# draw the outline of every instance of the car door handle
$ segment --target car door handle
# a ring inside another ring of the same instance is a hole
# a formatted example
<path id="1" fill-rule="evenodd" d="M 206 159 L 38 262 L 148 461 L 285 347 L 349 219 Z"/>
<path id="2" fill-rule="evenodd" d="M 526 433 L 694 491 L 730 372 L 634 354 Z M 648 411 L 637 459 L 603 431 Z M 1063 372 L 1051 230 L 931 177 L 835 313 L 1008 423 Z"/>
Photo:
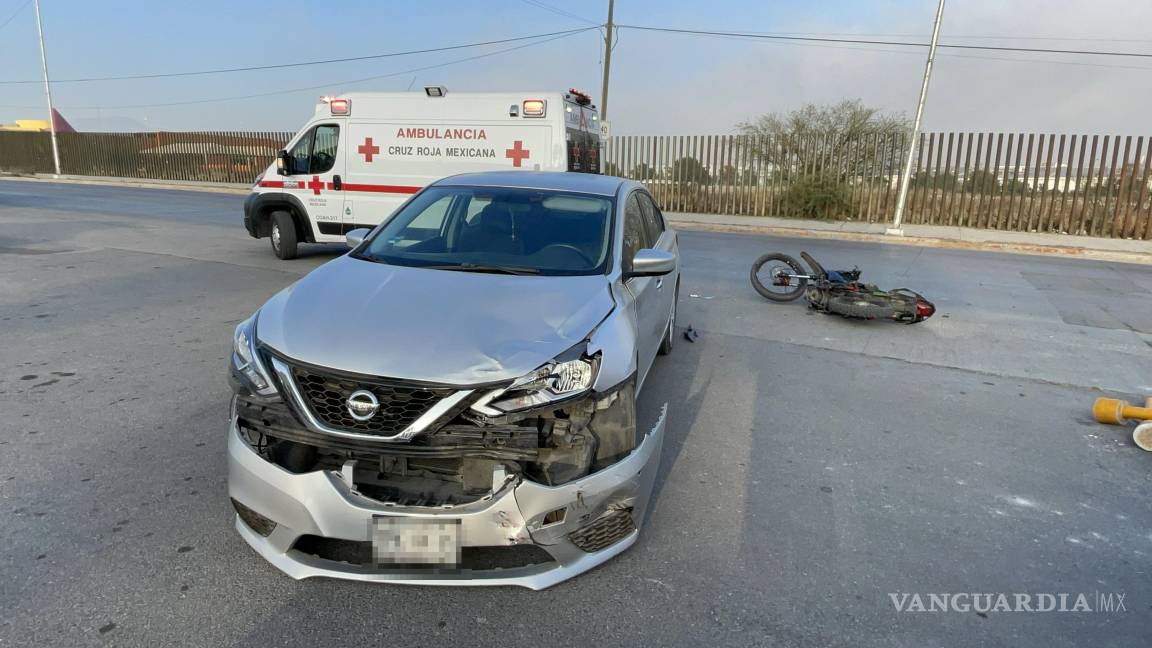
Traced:
<path id="1" fill-rule="evenodd" d="M 333 190 L 342 190 L 342 180 L 340 175 L 333 175 Z"/>
<path id="2" fill-rule="evenodd" d="M 657 290 L 661 290 L 663 285 L 663 277 L 658 277 L 655 283 Z"/>

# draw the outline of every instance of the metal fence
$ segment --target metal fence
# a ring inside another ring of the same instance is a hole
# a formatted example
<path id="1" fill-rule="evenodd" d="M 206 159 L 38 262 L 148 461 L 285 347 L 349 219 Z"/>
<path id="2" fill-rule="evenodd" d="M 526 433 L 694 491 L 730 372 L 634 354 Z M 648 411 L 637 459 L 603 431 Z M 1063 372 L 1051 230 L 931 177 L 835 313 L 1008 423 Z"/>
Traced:
<path id="1" fill-rule="evenodd" d="M 237 183 L 253 181 L 267 166 L 294 134 L 287 132 L 155 132 L 151 133 L 62 133 L 58 135 L 62 173 L 77 175 Z M 0 132 L 0 171 L 23 173 L 50 173 L 54 171 L 49 135 L 45 133 L 14 132 Z"/>
<path id="2" fill-rule="evenodd" d="M 1057 232 L 1109 237 L 1152 239 L 1152 140 L 1146 137 L 995 133 L 925 133 L 916 141 L 916 161 L 905 222 L 1025 231 Z M 895 206 L 899 172 L 907 137 L 899 135 L 861 134 L 758 137 L 735 135 L 705 136 L 614 136 L 605 143 L 605 172 L 645 181 L 666 209 L 674 211 L 839 219 L 879 222 L 890 221 Z M 287 132 L 157 132 L 153 133 L 68 133 L 59 135 L 62 170 L 65 174 L 217 182 L 251 182 L 293 136 Z M 54 171 L 48 133 L 0 132 L 0 172 L 47 173 Z"/>
<path id="3" fill-rule="evenodd" d="M 917 140 L 915 162 L 905 222 L 1024 231 L 1058 232 L 1106 237 L 1152 239 L 1152 141 L 1145 137 L 1081 135 L 978 133 L 925 133 Z M 900 168 L 907 138 L 900 135 L 863 134 L 855 136 L 829 135 L 762 137 L 734 135 L 708 136 L 616 136 L 609 140 L 605 154 L 606 172 L 644 181 L 667 210 L 692 212 L 839 219 L 880 222 L 891 220 L 896 201 Z"/>

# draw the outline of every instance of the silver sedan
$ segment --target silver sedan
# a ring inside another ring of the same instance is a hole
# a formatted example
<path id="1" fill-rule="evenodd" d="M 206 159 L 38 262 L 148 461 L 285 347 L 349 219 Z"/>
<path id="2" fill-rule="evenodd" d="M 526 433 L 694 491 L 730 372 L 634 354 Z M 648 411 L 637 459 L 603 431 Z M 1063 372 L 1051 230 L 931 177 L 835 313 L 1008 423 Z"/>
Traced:
<path id="1" fill-rule="evenodd" d="M 379 227 L 347 233 L 352 249 L 277 294 L 236 329 L 230 375 L 234 390 L 228 439 L 229 487 L 239 533 L 264 558 L 294 578 L 320 576 L 395 583 L 520 585 L 540 590 L 592 568 L 630 547 L 637 539 L 659 462 L 667 405 L 651 428 L 637 429 L 636 403 L 656 356 L 673 347 L 680 265 L 676 233 L 667 226 L 653 198 L 639 182 L 588 174 L 510 172 L 463 175 L 442 179 L 419 192 Z"/>

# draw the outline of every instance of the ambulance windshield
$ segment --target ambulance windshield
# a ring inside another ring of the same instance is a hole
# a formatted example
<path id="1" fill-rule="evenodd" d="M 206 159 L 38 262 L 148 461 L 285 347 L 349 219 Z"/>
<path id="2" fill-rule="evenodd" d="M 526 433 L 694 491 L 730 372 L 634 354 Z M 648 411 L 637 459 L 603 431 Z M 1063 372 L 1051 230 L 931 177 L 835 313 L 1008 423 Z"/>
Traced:
<path id="1" fill-rule="evenodd" d="M 532 189 L 480 187 L 433 187 L 424 191 L 390 220 L 358 256 L 364 259 L 383 263 L 462 271 L 552 275 L 587 275 L 604 273 L 608 264 L 612 227 L 613 200 L 607 197 Z"/>

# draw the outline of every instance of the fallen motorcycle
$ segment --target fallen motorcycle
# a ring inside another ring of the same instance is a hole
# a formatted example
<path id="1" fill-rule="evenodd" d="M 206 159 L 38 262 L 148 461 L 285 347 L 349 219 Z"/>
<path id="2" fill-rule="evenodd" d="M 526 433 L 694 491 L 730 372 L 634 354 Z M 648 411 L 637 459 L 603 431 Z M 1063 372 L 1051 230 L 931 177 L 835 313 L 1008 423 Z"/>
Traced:
<path id="1" fill-rule="evenodd" d="M 935 306 L 921 295 L 906 288 L 884 291 L 873 285 L 860 282 L 861 269 L 834 271 L 826 271 L 818 262 L 805 252 L 801 252 L 801 256 L 811 269 L 810 273 L 793 257 L 778 253 L 762 255 L 752 266 L 750 276 L 753 286 L 760 295 L 772 301 L 783 303 L 797 299 L 802 293 L 807 297 L 809 308 L 850 318 L 869 319 L 889 319 L 908 324 L 920 322 L 934 315 Z"/>

